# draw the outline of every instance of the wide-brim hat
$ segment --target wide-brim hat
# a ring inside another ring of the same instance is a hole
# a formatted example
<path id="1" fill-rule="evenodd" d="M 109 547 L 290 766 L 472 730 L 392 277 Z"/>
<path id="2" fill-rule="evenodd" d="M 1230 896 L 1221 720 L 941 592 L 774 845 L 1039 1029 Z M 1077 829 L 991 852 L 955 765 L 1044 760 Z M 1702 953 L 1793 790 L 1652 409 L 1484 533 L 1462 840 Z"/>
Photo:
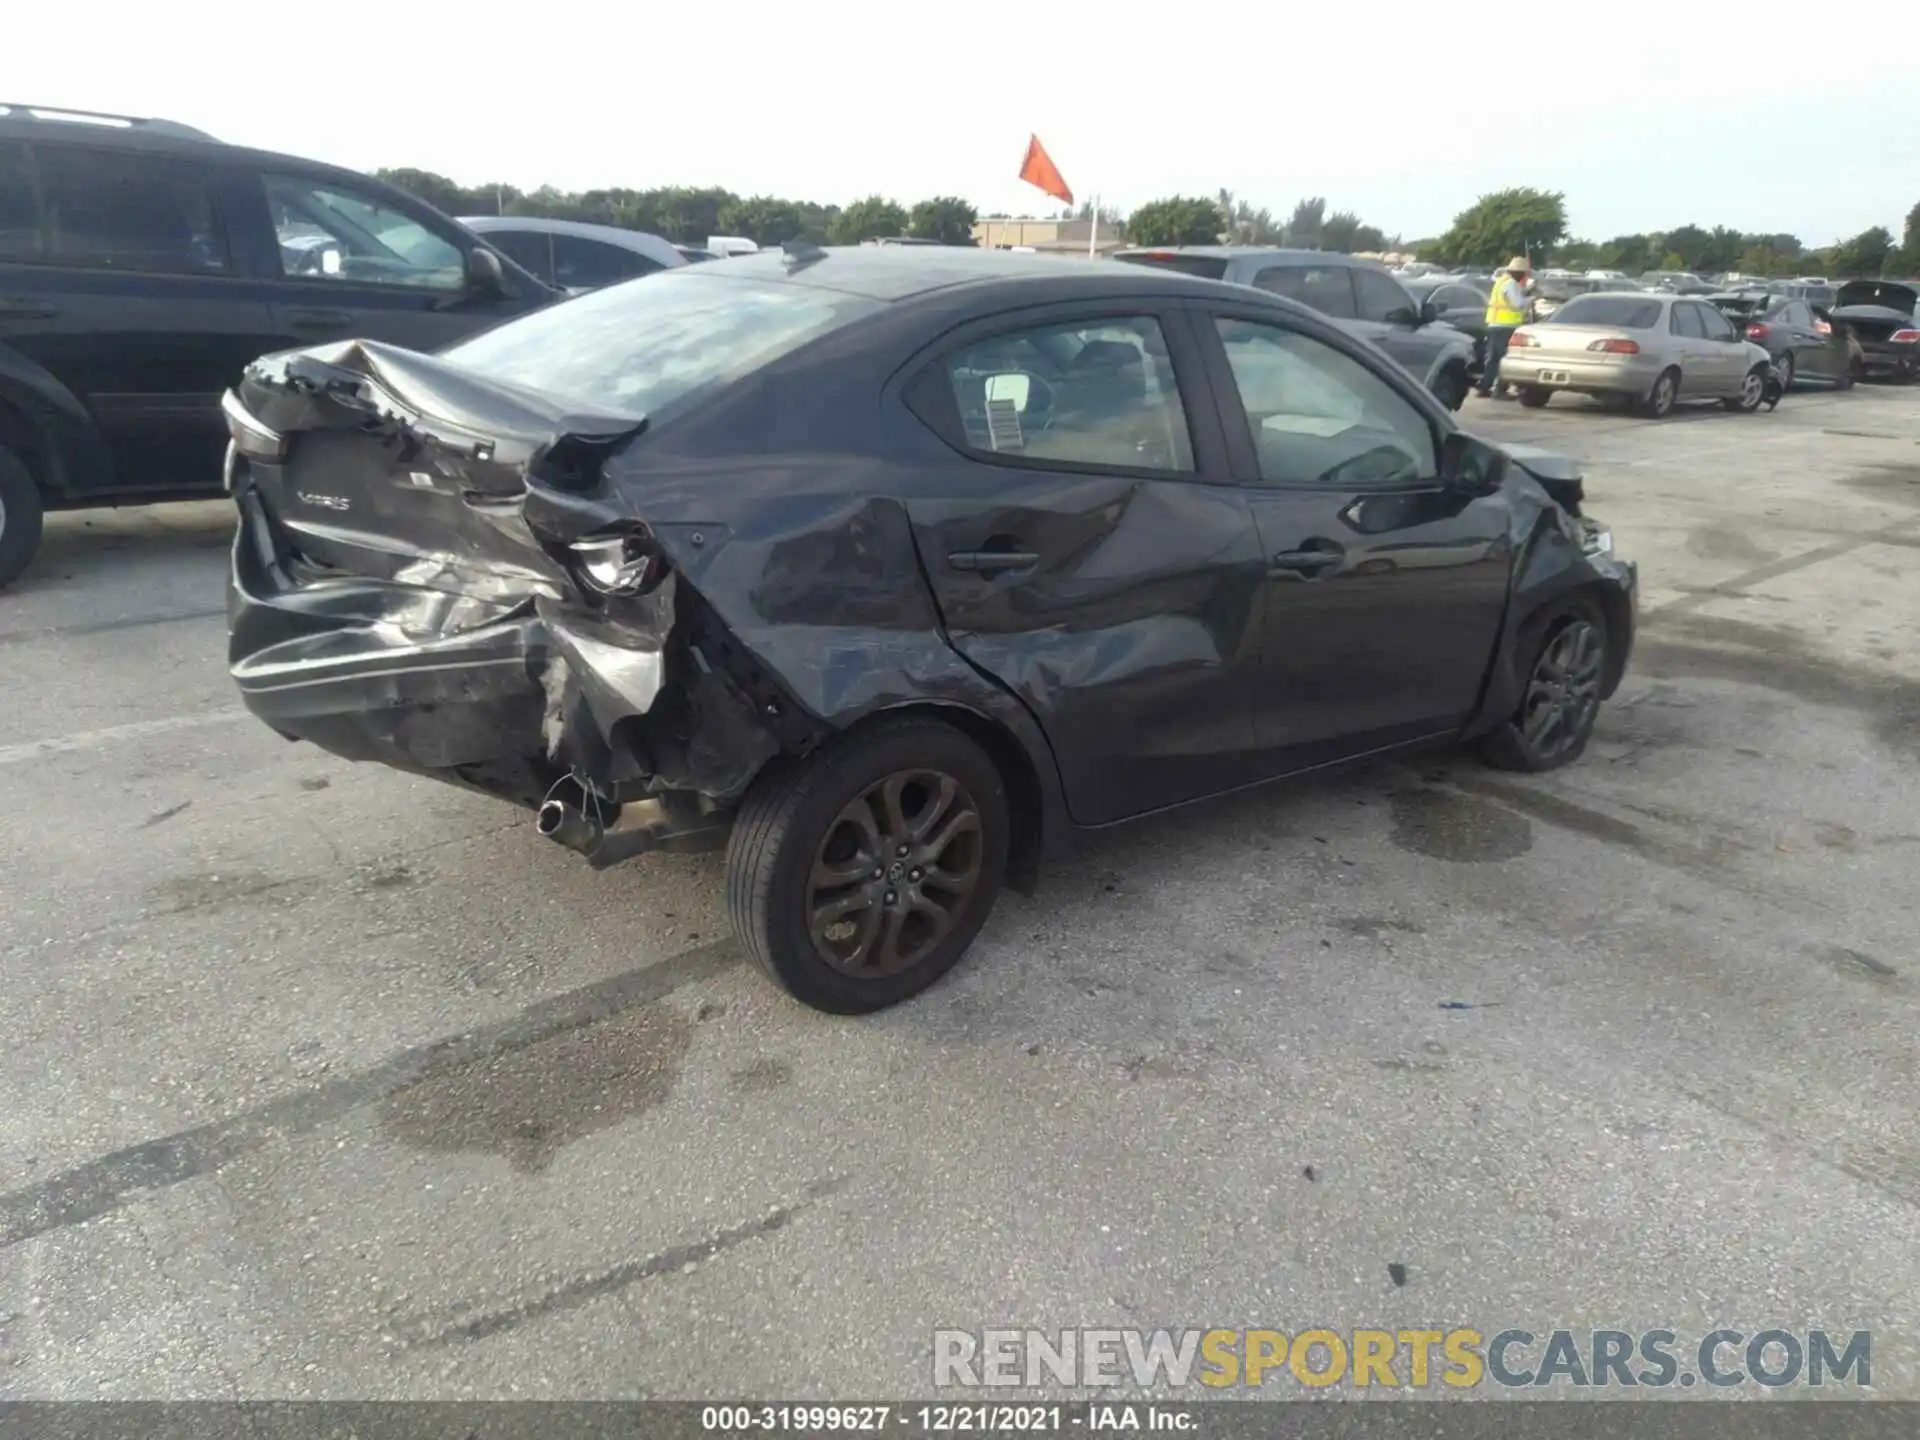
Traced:
<path id="1" fill-rule="evenodd" d="M 1513 272 L 1530 272 L 1530 263 L 1525 256 L 1516 256 L 1510 260 L 1506 268 Z"/>

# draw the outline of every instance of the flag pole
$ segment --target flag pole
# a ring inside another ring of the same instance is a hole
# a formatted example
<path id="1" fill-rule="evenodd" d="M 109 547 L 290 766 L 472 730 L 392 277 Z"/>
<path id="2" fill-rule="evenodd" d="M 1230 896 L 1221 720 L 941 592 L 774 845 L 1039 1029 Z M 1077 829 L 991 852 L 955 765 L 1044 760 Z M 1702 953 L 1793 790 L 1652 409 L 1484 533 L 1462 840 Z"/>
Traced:
<path id="1" fill-rule="evenodd" d="M 1088 258 L 1097 258 L 1097 247 L 1099 220 L 1099 197 L 1097 193 L 1092 199 L 1090 212 L 1091 216 L 1089 247 Z"/>

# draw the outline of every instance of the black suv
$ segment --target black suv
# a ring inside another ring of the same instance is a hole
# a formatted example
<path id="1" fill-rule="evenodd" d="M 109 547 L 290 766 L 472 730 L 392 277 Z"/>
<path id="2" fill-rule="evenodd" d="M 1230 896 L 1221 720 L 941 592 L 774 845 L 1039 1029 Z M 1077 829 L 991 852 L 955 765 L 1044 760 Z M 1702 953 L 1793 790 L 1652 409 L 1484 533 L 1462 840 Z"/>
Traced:
<path id="1" fill-rule="evenodd" d="M 0 587 L 23 572 L 39 541 L 42 510 L 219 496 L 226 440 L 219 399 L 248 363 L 266 353 L 334 338 L 370 338 L 428 351 L 555 298 L 555 293 L 433 208 L 365 175 L 313 162 L 231 146 L 177 123 L 0 104 Z"/>
<path id="2" fill-rule="evenodd" d="M 1418 300 L 1383 266 L 1361 258 L 1332 252 L 1221 246 L 1182 247 L 1120 250 L 1115 259 L 1267 290 L 1306 305 L 1337 321 L 1343 328 L 1373 342 L 1418 379 L 1449 409 L 1459 411 L 1469 390 L 1475 355 L 1473 339 L 1443 321 L 1441 307 Z"/>

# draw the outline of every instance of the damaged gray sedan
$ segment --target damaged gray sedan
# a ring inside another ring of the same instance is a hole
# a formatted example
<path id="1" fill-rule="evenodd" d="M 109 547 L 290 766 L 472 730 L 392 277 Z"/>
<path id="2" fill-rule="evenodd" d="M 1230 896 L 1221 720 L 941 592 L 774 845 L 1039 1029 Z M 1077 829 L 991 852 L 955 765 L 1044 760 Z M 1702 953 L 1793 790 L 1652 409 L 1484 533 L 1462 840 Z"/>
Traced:
<path id="1" fill-rule="evenodd" d="M 1566 461 L 1479 442 L 1391 361 L 1303 307 L 1264 293 L 1136 267 L 953 249 L 798 247 L 611 287 L 508 323 L 431 356 L 360 341 L 268 356 L 227 397 L 229 483 L 240 512 L 230 588 L 231 671 L 250 710 L 287 738 L 460 784 L 529 809 L 537 832 L 603 868 L 645 851 L 727 849 L 726 906 L 749 956 L 803 1002 L 842 1014 L 877 1010 L 923 989 L 957 963 L 1006 885 L 1030 892 L 1041 861 L 1116 823 L 1255 784 L 1382 754 L 1473 740 L 1496 765 L 1542 771 L 1578 757 L 1633 643 L 1636 573 L 1582 509 L 1580 478 Z"/>

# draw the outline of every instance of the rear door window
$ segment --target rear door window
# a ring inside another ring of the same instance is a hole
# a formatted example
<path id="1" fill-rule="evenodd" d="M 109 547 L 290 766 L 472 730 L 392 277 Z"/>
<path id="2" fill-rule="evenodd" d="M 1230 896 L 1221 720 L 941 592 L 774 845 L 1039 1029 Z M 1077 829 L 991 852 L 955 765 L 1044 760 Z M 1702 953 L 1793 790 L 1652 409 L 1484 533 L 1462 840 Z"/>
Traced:
<path id="1" fill-rule="evenodd" d="M 1253 282 L 1255 286 L 1297 301 L 1333 318 L 1358 318 L 1351 276 L 1349 267 L 1306 265 L 1269 266 L 1257 273 Z"/>
<path id="2" fill-rule="evenodd" d="M 1013 331 L 971 343 L 944 361 L 969 448 L 997 458 L 1042 464 L 1058 463 L 1112 470 L 1145 469 L 1189 474 L 1195 469 L 1190 430 L 1161 327 L 1152 316 L 1108 316 L 1102 318 Z"/>
<path id="3" fill-rule="evenodd" d="M 634 252 L 604 242 L 558 233 L 552 237 L 554 281 L 561 287 L 571 289 L 590 289 L 616 283 L 663 267 Z"/>
<path id="4" fill-rule="evenodd" d="M 1738 338 L 1738 333 L 1730 321 L 1718 311 L 1708 306 L 1699 305 L 1688 307 L 1696 311 L 1706 339 L 1720 341 L 1729 341 Z"/>
<path id="5" fill-rule="evenodd" d="M 28 153 L 23 142 L 0 142 L 0 261 L 33 261 L 41 258 L 43 240 Z"/>
<path id="6" fill-rule="evenodd" d="M 1352 272 L 1358 318 L 1376 322 L 1405 321 L 1417 312 L 1404 289 L 1389 276 L 1363 268 L 1356 268 Z"/>
<path id="7" fill-rule="evenodd" d="M 90 269 L 205 275 L 229 271 L 231 258 L 213 199 L 215 176 L 210 166 L 171 157 L 100 150 L 79 146 L 41 144 L 33 148 L 45 224 L 45 261 Z"/>
<path id="8" fill-rule="evenodd" d="M 551 236 L 543 232 L 504 230 L 488 230 L 481 235 L 486 244 L 500 251 L 537 278 L 548 284 L 553 284 L 553 261 Z"/>
<path id="9" fill-rule="evenodd" d="M 1699 307 L 1691 304 L 1675 304 L 1672 308 L 1669 326 L 1671 333 L 1690 338 L 1705 338 L 1705 330 L 1701 322 Z"/>

